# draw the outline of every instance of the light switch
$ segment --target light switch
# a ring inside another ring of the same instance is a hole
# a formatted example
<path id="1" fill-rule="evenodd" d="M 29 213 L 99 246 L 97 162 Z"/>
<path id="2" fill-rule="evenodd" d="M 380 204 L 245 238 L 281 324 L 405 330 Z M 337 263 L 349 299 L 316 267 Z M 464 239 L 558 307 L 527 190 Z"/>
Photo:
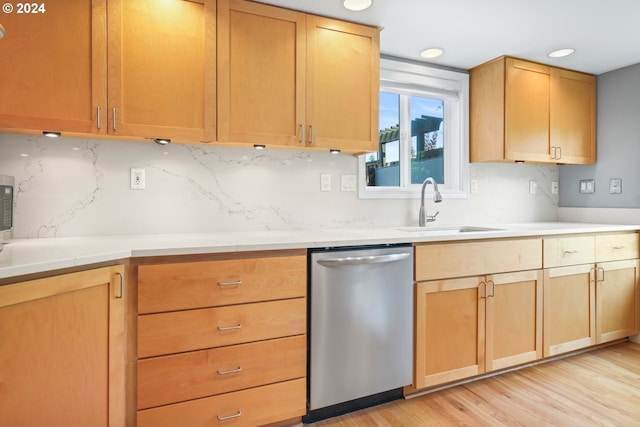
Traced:
<path id="1" fill-rule="evenodd" d="M 331 191 L 331 175 L 329 174 L 321 174 L 321 191 L 326 192 Z"/>
<path id="2" fill-rule="evenodd" d="M 588 194 L 595 193 L 595 182 L 592 178 L 588 180 L 580 180 L 579 183 L 579 192 L 582 194 Z"/>
<path id="3" fill-rule="evenodd" d="M 621 179 L 619 178 L 614 178 L 609 180 L 609 193 L 612 194 L 619 194 L 622 192 L 621 187 Z"/>

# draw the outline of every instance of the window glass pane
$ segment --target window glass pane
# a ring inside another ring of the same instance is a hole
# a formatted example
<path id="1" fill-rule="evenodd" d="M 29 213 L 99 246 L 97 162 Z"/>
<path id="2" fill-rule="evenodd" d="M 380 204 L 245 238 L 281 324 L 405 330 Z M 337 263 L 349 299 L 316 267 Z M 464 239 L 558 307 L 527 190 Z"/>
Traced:
<path id="1" fill-rule="evenodd" d="M 444 100 L 440 99 L 412 96 L 410 100 L 411 135 L 411 184 L 420 184 L 429 176 L 433 177 L 438 183 L 444 183 L 444 134 L 443 130 L 444 116 Z"/>
<path id="2" fill-rule="evenodd" d="M 399 94 L 384 92 L 380 92 L 379 127 L 379 149 L 377 153 L 366 154 L 366 172 L 367 186 L 400 186 L 400 124 L 400 98 Z"/>

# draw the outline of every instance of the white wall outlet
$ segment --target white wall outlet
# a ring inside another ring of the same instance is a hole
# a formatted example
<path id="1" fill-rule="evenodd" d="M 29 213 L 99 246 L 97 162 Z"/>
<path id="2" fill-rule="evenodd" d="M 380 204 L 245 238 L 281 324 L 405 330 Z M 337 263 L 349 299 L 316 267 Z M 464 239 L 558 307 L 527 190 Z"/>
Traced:
<path id="1" fill-rule="evenodd" d="M 478 191 L 478 181 L 474 179 L 473 178 L 470 182 L 470 191 L 472 194 L 476 194 Z"/>
<path id="2" fill-rule="evenodd" d="M 346 192 L 355 192 L 356 190 L 356 175 L 341 175 L 341 191 Z"/>
<path id="3" fill-rule="evenodd" d="M 587 180 L 580 180 L 579 183 L 579 193 L 584 194 L 590 194 L 595 193 L 595 182 L 592 178 Z"/>
<path id="4" fill-rule="evenodd" d="M 130 168 L 130 188 L 138 190 L 144 190 L 146 185 L 145 172 L 145 168 Z"/>
<path id="5" fill-rule="evenodd" d="M 321 191 L 326 192 L 331 191 L 331 175 L 329 174 L 321 174 Z"/>
<path id="6" fill-rule="evenodd" d="M 537 181 L 531 180 L 529 182 L 529 194 L 534 195 L 537 193 L 537 188 L 538 184 Z"/>
<path id="7" fill-rule="evenodd" d="M 553 195 L 557 195 L 559 192 L 559 185 L 558 181 L 552 181 L 551 184 L 551 194 Z"/>

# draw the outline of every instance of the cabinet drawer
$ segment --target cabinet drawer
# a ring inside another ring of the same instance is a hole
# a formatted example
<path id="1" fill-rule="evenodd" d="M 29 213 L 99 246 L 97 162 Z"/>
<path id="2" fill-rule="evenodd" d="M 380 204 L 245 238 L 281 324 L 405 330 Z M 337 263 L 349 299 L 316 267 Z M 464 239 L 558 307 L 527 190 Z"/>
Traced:
<path id="1" fill-rule="evenodd" d="M 599 262 L 619 260 L 639 258 L 639 238 L 637 233 L 626 233 L 622 234 L 600 235 L 595 237 L 596 253 L 596 261 Z"/>
<path id="2" fill-rule="evenodd" d="M 306 335 L 298 336 L 185 353 L 138 360 L 138 409 L 143 409 L 269 384 L 297 378 L 303 378 L 306 374 Z"/>
<path id="3" fill-rule="evenodd" d="M 218 426 L 253 427 L 302 416 L 306 413 L 306 379 L 301 379 L 294 380 L 195 400 L 139 411 L 137 415 L 137 427 Z"/>
<path id="4" fill-rule="evenodd" d="M 166 313 L 142 315 L 138 317 L 138 358 L 146 357 L 222 346 L 302 334 L 306 334 L 306 298 L 294 299 L 223 307 L 191 310 Z"/>
<path id="5" fill-rule="evenodd" d="M 522 271 L 542 268 L 542 241 L 538 239 L 524 239 L 518 240 L 491 241 L 418 245 L 415 251 L 415 280 L 417 281 L 480 275 L 516 271 Z"/>
<path id="6" fill-rule="evenodd" d="M 564 237 L 543 239 L 544 253 L 544 268 L 593 263 L 595 262 L 595 240 L 593 236 L 578 236 L 576 237 Z"/>
<path id="7" fill-rule="evenodd" d="M 306 256 L 285 256 L 281 257 L 271 257 L 167 264 L 143 265 L 138 268 L 138 313 L 149 313 L 218 306 L 305 296 L 306 290 Z"/>

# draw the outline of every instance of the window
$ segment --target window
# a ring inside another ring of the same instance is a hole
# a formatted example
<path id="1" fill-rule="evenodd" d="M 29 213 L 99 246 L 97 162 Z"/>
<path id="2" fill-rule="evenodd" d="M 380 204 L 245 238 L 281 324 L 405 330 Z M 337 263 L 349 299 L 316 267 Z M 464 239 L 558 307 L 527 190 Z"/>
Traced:
<path id="1" fill-rule="evenodd" d="M 468 74 L 382 58 L 381 65 L 379 136 L 379 148 L 377 152 L 363 155 L 359 157 L 359 194 L 361 198 L 418 198 L 422 183 L 429 175 L 436 180 L 444 197 L 468 197 L 468 132 L 466 124 L 468 120 Z"/>

